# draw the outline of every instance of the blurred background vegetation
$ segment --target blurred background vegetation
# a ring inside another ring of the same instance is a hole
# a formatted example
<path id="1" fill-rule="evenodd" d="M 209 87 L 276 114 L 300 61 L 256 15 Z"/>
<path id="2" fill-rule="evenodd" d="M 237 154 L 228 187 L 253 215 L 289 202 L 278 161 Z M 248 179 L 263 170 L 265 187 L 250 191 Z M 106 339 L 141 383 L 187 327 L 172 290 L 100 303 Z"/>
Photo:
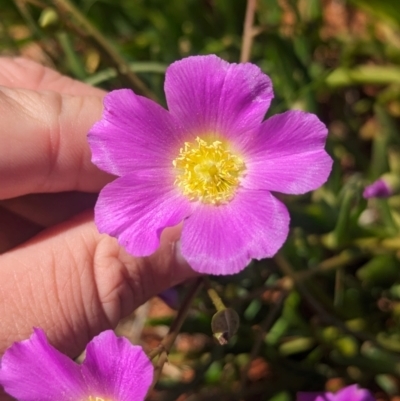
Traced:
<path id="1" fill-rule="evenodd" d="M 268 115 L 294 108 L 314 112 L 326 123 L 330 131 L 328 151 L 336 161 L 329 182 L 321 189 L 301 197 L 281 197 L 290 209 L 292 218 L 290 238 L 276 258 L 253 263 L 242 273 L 233 277 L 213 278 L 211 282 L 226 304 L 236 309 L 241 317 L 240 330 L 226 346 L 220 346 L 211 338 L 210 321 L 215 310 L 205 293 L 198 297 L 172 351 L 156 390 L 149 396 L 153 400 L 261 400 L 294 401 L 296 391 L 335 390 L 347 384 L 357 383 L 372 390 L 378 400 L 400 400 L 400 197 L 366 201 L 361 196 L 364 186 L 388 171 L 400 173 L 399 121 L 400 110 L 400 7 L 392 0 L 257 0 L 249 58 L 273 79 L 276 97 Z M 165 70 L 171 62 L 190 55 L 214 53 L 231 62 L 238 62 L 241 56 L 243 28 L 246 6 L 246 0 L 74 0 L 2 0 L 0 7 L 0 54 L 28 57 L 78 79 L 108 90 L 127 86 L 164 103 L 163 84 Z M 156 299 L 138 311 L 135 318 L 123 321 L 119 329 L 143 342 L 147 348 L 154 347 L 165 334 L 175 312 Z"/>

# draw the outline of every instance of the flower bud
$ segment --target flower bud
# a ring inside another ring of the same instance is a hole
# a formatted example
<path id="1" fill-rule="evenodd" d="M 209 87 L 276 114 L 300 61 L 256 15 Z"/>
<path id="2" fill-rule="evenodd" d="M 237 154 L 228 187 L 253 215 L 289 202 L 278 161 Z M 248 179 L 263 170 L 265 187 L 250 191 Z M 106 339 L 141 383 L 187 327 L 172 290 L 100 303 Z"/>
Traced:
<path id="1" fill-rule="evenodd" d="M 240 323 L 240 319 L 236 311 L 230 308 L 226 308 L 214 314 L 212 319 L 211 324 L 212 331 L 214 336 L 221 345 L 226 345 L 233 335 L 235 335 L 239 327 Z"/>
<path id="2" fill-rule="evenodd" d="M 378 179 L 371 184 L 365 187 L 363 194 L 364 199 L 375 198 L 386 198 L 400 193 L 400 178 L 396 175 L 389 173 L 383 175 Z"/>

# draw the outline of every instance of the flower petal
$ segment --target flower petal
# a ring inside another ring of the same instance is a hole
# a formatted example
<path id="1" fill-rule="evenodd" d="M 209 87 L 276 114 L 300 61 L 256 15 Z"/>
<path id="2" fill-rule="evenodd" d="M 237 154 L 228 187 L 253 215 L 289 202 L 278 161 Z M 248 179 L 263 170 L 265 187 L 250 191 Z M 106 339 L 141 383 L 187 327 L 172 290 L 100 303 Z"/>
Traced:
<path id="1" fill-rule="evenodd" d="M 363 196 L 365 199 L 374 198 L 385 198 L 389 197 L 393 194 L 393 190 L 384 179 L 380 178 L 379 178 L 371 184 L 365 187 L 364 191 L 363 192 Z"/>
<path id="2" fill-rule="evenodd" d="M 153 367 L 150 361 L 140 346 L 134 346 L 125 338 L 118 338 L 112 330 L 108 330 L 95 337 L 88 345 L 86 351 L 86 357 L 82 365 L 82 373 L 85 378 L 90 389 L 94 389 L 95 393 L 90 394 L 93 398 L 100 397 L 121 401 L 129 401 L 133 400 L 138 401 L 144 400 L 153 378 Z"/>
<path id="3" fill-rule="evenodd" d="M 86 386 L 84 382 L 78 365 L 50 345 L 47 340 L 44 332 L 40 329 L 34 329 L 34 332 L 29 339 L 15 343 L 7 350 L 1 360 L 0 375 L 0 383 L 4 388 L 6 392 L 20 401 L 65 401 L 85 399 L 87 395 Z"/>
<path id="4" fill-rule="evenodd" d="M 117 179 L 103 188 L 95 207 L 95 221 L 100 233 L 106 233 L 117 238 L 119 242 L 131 254 L 137 256 L 148 256 L 158 248 L 162 231 L 165 227 L 178 225 L 191 211 L 191 203 L 173 186 L 172 177 L 157 176 L 155 172 L 149 171 L 147 177 L 131 174 Z"/>
<path id="5" fill-rule="evenodd" d="M 336 401 L 346 401 L 350 400 L 355 401 L 375 401 L 375 399 L 369 390 L 359 388 L 357 384 L 356 384 L 345 387 L 335 394 L 336 396 Z"/>
<path id="6" fill-rule="evenodd" d="M 169 110 L 187 129 L 194 136 L 219 134 L 227 138 L 235 138 L 238 142 L 247 138 L 238 138 L 241 134 L 255 129 L 262 121 L 273 97 L 272 84 L 269 77 L 262 72 L 258 67 L 250 63 L 240 64 L 231 64 L 213 55 L 206 56 L 192 56 L 171 64 L 166 72 L 165 91 Z"/>
<path id="7" fill-rule="evenodd" d="M 336 393 L 326 392 L 301 392 L 297 393 L 296 401 L 355 401 L 375 401 L 375 399 L 369 390 L 360 388 L 355 384 L 343 388 Z"/>
<path id="8" fill-rule="evenodd" d="M 332 167 L 332 160 L 324 149 L 327 133 L 326 127 L 315 115 L 299 111 L 289 111 L 270 118 L 261 125 L 257 138 L 245 151 L 246 169 L 246 176 L 242 183 L 244 187 L 254 189 L 262 189 L 292 194 L 301 194 L 317 188 L 327 180 Z"/>
<path id="9" fill-rule="evenodd" d="M 177 287 L 172 287 L 158 294 L 158 297 L 167 305 L 172 309 L 178 310 L 180 305 L 179 293 L 177 289 Z"/>
<path id="10" fill-rule="evenodd" d="M 288 235 L 289 217 L 286 207 L 267 191 L 257 191 L 247 190 L 238 193 L 230 203 L 216 207 L 211 205 L 200 206 L 184 223 L 181 239 L 181 253 L 195 271 L 208 274 L 221 275 L 234 274 L 245 268 L 252 258 L 259 259 L 273 256 L 283 244 Z"/>
<path id="11" fill-rule="evenodd" d="M 105 171 L 118 176 L 128 174 L 138 168 L 157 168 L 171 165 L 184 141 L 180 136 L 180 129 L 169 112 L 156 103 L 146 98 L 137 95 L 129 89 L 111 91 L 104 99 L 104 109 L 102 119 L 93 126 L 89 132 L 88 139 L 92 152 L 92 162 Z"/>

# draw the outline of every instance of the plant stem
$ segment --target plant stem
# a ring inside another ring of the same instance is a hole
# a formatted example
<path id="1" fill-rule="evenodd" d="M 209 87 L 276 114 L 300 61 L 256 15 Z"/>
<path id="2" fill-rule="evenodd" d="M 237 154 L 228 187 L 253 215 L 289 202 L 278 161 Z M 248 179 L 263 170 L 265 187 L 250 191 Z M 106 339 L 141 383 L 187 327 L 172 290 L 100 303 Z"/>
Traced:
<path id="1" fill-rule="evenodd" d="M 180 309 L 179 310 L 177 315 L 171 325 L 169 331 L 167 335 L 156 348 L 149 352 L 148 357 L 151 359 L 153 359 L 158 355 L 163 352 L 169 352 L 179 332 L 186 317 L 190 307 L 195 297 L 200 289 L 203 282 L 203 278 L 198 278 L 189 289 Z"/>
<path id="2" fill-rule="evenodd" d="M 257 4 L 257 0 L 247 0 L 246 15 L 245 13 L 244 27 L 242 39 L 241 53 L 240 58 L 240 62 L 244 63 L 250 61 L 251 50 L 253 42 L 254 36 L 254 28 L 253 26 L 255 13 Z"/>
<path id="3" fill-rule="evenodd" d="M 318 266 L 305 270 L 298 272 L 294 272 L 296 279 L 300 281 L 307 279 L 314 275 L 338 269 L 347 265 L 351 264 L 365 256 L 363 252 L 359 252 L 350 250 L 345 250 L 338 254 L 321 262 Z"/>
<path id="4" fill-rule="evenodd" d="M 69 0 L 54 0 L 54 3 L 58 8 L 63 10 L 72 15 L 81 26 L 85 29 L 87 33 L 95 39 L 95 40 L 112 59 L 116 65 L 117 71 L 121 74 L 126 76 L 135 91 L 153 100 L 157 100 L 157 98 L 153 92 L 140 80 L 136 74 L 131 71 L 128 64 L 120 54 L 114 48 L 102 34 Z"/>
<path id="5" fill-rule="evenodd" d="M 218 312 L 223 310 L 227 308 L 226 307 L 216 291 L 212 288 L 210 281 L 207 276 L 203 278 L 203 279 L 206 290 L 208 295 L 214 306 L 217 311 Z"/>
<path id="6" fill-rule="evenodd" d="M 43 39 L 43 35 L 40 29 L 38 29 L 37 25 L 34 19 L 28 9 L 24 0 L 14 0 L 14 3 L 25 21 L 27 26 L 31 32 L 32 36 L 38 38 Z"/>
<path id="7" fill-rule="evenodd" d="M 203 278 L 199 277 L 189 289 L 178 313 L 170 327 L 167 335 L 156 348 L 148 353 L 148 358 L 153 359 L 159 354 L 159 358 L 155 367 L 153 381 L 149 391 L 150 392 L 154 387 L 158 381 L 165 363 L 168 359 L 168 355 L 178 335 L 192 303 L 199 291 L 203 283 Z"/>
<path id="8" fill-rule="evenodd" d="M 373 336 L 366 332 L 354 331 L 350 329 L 339 319 L 327 312 L 323 306 L 315 299 L 303 282 L 298 279 L 295 272 L 290 264 L 282 254 L 283 253 L 278 253 L 273 259 L 285 275 L 292 279 L 294 284 L 299 292 L 322 320 L 327 323 L 335 326 L 342 330 L 343 332 L 351 335 L 363 341 L 369 341 L 375 345 L 379 346 Z"/>

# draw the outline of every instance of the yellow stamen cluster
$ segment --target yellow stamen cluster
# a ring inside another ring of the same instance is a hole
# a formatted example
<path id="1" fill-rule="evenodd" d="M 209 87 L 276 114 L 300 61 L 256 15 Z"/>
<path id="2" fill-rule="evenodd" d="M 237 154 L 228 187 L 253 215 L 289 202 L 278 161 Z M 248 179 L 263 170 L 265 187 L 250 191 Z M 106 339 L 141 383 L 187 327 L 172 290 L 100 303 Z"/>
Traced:
<path id="1" fill-rule="evenodd" d="M 112 401 L 101 397 L 97 397 L 89 396 L 90 397 L 86 400 L 89 401 Z"/>
<path id="2" fill-rule="evenodd" d="M 240 183 L 240 179 L 245 169 L 245 165 L 242 159 L 230 151 L 222 142 L 217 140 L 211 141 L 206 141 L 196 137 L 196 143 L 185 142 L 184 147 L 180 149 L 179 156 L 172 162 L 177 171 L 175 183 L 189 199 L 215 205 L 226 203 L 232 199 Z"/>

